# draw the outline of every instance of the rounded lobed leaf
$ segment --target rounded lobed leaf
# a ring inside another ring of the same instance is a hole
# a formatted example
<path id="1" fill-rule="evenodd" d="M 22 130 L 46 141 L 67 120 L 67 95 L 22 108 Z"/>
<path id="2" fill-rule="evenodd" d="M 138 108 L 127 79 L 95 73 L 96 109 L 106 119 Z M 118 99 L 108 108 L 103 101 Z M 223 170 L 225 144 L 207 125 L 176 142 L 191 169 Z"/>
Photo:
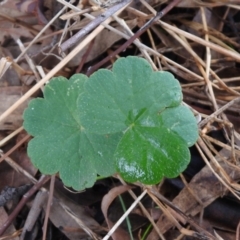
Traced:
<path id="1" fill-rule="evenodd" d="M 125 58 L 121 58 L 114 63 L 112 72 L 107 70 L 99 70 L 89 78 L 85 85 L 85 91 L 80 97 L 78 103 L 82 124 L 89 131 L 100 134 L 109 134 L 124 131 L 131 125 L 132 120 L 137 120 L 139 111 L 146 109 L 145 114 L 143 111 L 142 115 L 149 114 L 156 114 L 156 112 L 161 111 L 165 108 L 179 105 L 182 100 L 181 88 L 179 83 L 172 74 L 165 72 L 154 72 L 148 62 L 142 58 L 134 57 L 129 57 Z"/>
<path id="2" fill-rule="evenodd" d="M 169 177 L 175 177 L 185 169 L 190 160 L 190 156 L 188 147 L 194 144 L 198 136 L 198 132 L 196 120 L 190 110 L 186 107 L 181 105 L 182 97 L 181 88 L 179 83 L 171 73 L 160 71 L 154 73 L 148 62 L 143 59 L 135 57 L 128 57 L 126 58 L 121 58 L 114 63 L 112 71 L 105 70 L 101 70 L 92 75 L 89 80 L 85 85 L 85 92 L 80 96 L 78 104 L 83 126 L 88 130 L 95 133 L 104 134 L 122 132 L 123 136 L 118 145 L 115 154 L 115 158 L 117 169 L 124 179 L 130 182 L 139 181 L 146 184 L 154 184 L 159 182 L 164 176 Z"/>
<path id="3" fill-rule="evenodd" d="M 36 99 L 31 101 L 24 113 L 24 128 L 34 137 L 30 142 L 28 148 L 28 154 L 34 164 L 38 169 L 45 174 L 52 174 L 59 172 L 64 184 L 78 190 L 90 187 L 95 183 L 97 175 L 108 176 L 112 175 L 115 171 L 115 166 L 112 157 L 119 140 L 119 134 L 111 135 L 98 135 L 88 132 L 82 127 L 77 106 L 77 99 L 83 92 L 83 85 L 88 77 L 80 74 L 75 74 L 69 81 L 63 77 L 59 77 L 52 80 L 44 89 L 44 99 Z"/>
<path id="4" fill-rule="evenodd" d="M 87 77 L 79 74 L 73 76 L 69 81 L 61 77 L 50 82 L 46 87 L 44 93 L 44 99 L 37 99 L 32 101 L 24 114 L 24 128 L 35 137 L 29 143 L 28 152 L 35 166 L 39 168 L 45 174 L 59 173 L 65 184 L 78 190 L 93 186 L 96 179 L 96 175 L 109 176 L 117 170 L 125 180 L 131 182 L 140 181 L 145 184 L 156 184 L 164 177 L 175 177 L 185 169 L 190 160 L 190 156 L 188 147 L 193 145 L 197 139 L 198 135 L 197 123 L 190 109 L 181 105 L 182 97 L 181 88 L 179 83 L 171 73 L 160 71 L 155 73 L 146 60 L 136 57 L 121 58 L 114 63 L 112 71 L 106 70 L 99 70 L 87 80 Z"/>
<path id="5" fill-rule="evenodd" d="M 125 180 L 129 182 L 134 182 L 139 181 L 145 184 L 157 184 L 164 177 L 172 178 L 177 176 L 186 168 L 190 158 L 189 150 L 186 143 L 178 136 L 163 126 L 157 127 L 144 127 L 136 126 L 126 133 L 121 140 L 115 153 L 116 163 L 118 171 Z"/>

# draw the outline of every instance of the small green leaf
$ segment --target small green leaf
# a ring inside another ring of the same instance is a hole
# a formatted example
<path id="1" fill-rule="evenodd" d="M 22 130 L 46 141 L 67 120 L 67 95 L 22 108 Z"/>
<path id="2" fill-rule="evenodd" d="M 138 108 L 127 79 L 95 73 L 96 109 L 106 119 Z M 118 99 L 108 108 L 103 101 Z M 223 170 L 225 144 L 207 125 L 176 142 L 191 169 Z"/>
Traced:
<path id="1" fill-rule="evenodd" d="M 117 169 L 121 174 L 124 179 L 130 182 L 139 181 L 146 184 L 156 184 L 164 177 L 172 178 L 178 176 L 187 166 L 190 160 L 190 155 L 188 147 L 194 144 L 198 137 L 198 130 L 196 121 L 190 109 L 181 105 L 179 106 L 165 109 L 153 120 L 148 115 L 147 119 L 142 118 L 137 120 L 134 125 L 125 132 L 119 144 L 115 153 Z"/>
<path id="2" fill-rule="evenodd" d="M 175 135 L 173 132 L 169 132 L 168 129 L 163 126 L 159 127 L 144 127 L 136 126 L 128 131 L 121 140 L 115 153 L 117 168 L 125 180 L 131 182 L 139 181 L 145 184 L 153 184 L 157 183 L 165 176 L 171 178 L 178 176 L 186 167 L 189 162 L 190 156 L 187 145 L 180 137 Z"/>
<path id="3" fill-rule="evenodd" d="M 30 142 L 28 148 L 28 153 L 34 165 L 38 168 L 45 174 L 52 174 L 59 172 L 62 179 L 65 185 L 70 186 L 78 190 L 90 187 L 95 183 L 97 174 L 104 176 L 112 175 L 115 171 L 115 167 L 112 158 L 114 151 L 119 140 L 119 135 L 98 135 L 87 132 L 82 126 L 77 107 L 77 97 L 83 93 L 83 85 L 88 77 L 80 74 L 75 74 L 69 81 L 62 77 L 55 78 L 44 88 L 44 99 L 36 99 L 31 101 L 24 113 L 24 128 L 34 137 Z"/>

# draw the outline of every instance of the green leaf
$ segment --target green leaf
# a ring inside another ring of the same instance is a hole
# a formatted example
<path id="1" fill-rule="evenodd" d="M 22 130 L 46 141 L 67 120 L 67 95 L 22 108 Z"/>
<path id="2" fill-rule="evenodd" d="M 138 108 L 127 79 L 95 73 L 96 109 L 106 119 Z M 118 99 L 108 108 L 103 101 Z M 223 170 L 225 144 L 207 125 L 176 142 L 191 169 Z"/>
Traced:
<path id="1" fill-rule="evenodd" d="M 194 144 L 198 137 L 198 130 L 195 118 L 190 109 L 181 105 L 179 106 L 165 109 L 153 120 L 148 115 L 147 119 L 141 118 L 125 132 L 115 152 L 116 164 L 118 170 L 124 179 L 130 182 L 140 181 L 145 184 L 156 184 L 164 177 L 172 178 L 178 176 L 181 172 L 185 170 L 190 160 L 190 155 L 188 147 Z M 147 122 L 151 122 L 151 124 L 144 124 Z"/>
<path id="2" fill-rule="evenodd" d="M 187 143 L 188 147 L 190 147 L 195 144 L 196 141 L 198 137 L 198 128 L 196 120 L 192 112 L 188 107 L 181 105 L 175 108 L 168 108 L 163 111 L 159 116 L 159 124 L 164 126 L 174 132 L 179 136 Z"/>
<path id="3" fill-rule="evenodd" d="M 100 134 L 110 134 L 119 132 L 124 133 L 114 154 L 117 169 L 124 179 L 130 182 L 139 181 L 146 184 L 154 184 L 159 182 L 164 176 L 169 177 L 175 177 L 185 169 L 190 160 L 190 156 L 188 147 L 194 144 L 198 136 L 198 132 L 196 120 L 190 110 L 186 107 L 181 105 L 182 97 L 181 88 L 179 83 L 171 73 L 161 71 L 159 72 L 154 72 L 149 64 L 146 60 L 135 57 L 120 58 L 114 63 L 112 71 L 104 70 L 100 70 L 91 76 L 89 80 L 84 84 L 85 89 L 84 93 L 79 97 L 78 105 L 83 126 L 89 131 Z"/>
<path id="4" fill-rule="evenodd" d="M 44 98 L 32 100 L 24 113 L 24 127 L 34 138 L 29 142 L 28 153 L 33 163 L 37 167 L 45 174 L 53 174 L 59 172 L 64 184 L 79 190 L 92 186 L 96 180 L 97 175 L 108 176 L 118 171 L 128 182 L 140 181 L 145 184 L 156 184 L 164 177 L 175 177 L 185 169 L 190 160 L 189 147 L 195 143 L 198 137 L 198 130 L 196 121 L 190 109 L 182 105 L 182 97 L 181 86 L 171 73 L 160 71 L 155 73 L 146 60 L 136 57 L 119 58 L 114 64 L 112 71 L 102 69 L 98 71 L 89 78 L 80 74 L 74 75 L 69 81 L 62 77 L 55 78 L 45 87 Z"/>
<path id="5" fill-rule="evenodd" d="M 156 184 L 165 176 L 171 178 L 178 176 L 186 167 L 189 162 L 190 156 L 187 145 L 180 137 L 175 135 L 173 132 L 169 132 L 168 129 L 163 126 L 159 127 L 146 127 L 136 126 L 130 130 L 124 135 L 119 144 L 115 154 L 117 167 L 118 170 L 126 181 L 133 182 L 139 181 L 145 184 Z"/>
<path id="6" fill-rule="evenodd" d="M 113 66 L 112 72 L 107 70 L 100 70 L 91 76 L 85 85 L 85 90 L 79 99 L 79 107 L 82 123 L 85 128 L 94 133 L 103 134 L 107 134 L 114 133 L 126 130 L 132 122 L 132 120 L 137 118 L 140 110 L 146 109 L 145 114 L 155 113 L 162 110 L 167 107 L 171 107 L 179 105 L 182 100 L 181 88 L 179 82 L 175 79 L 173 75 L 167 72 L 153 72 L 148 62 L 142 58 L 132 57 L 118 59 Z"/>
<path id="7" fill-rule="evenodd" d="M 44 89 L 44 99 L 36 99 L 31 101 L 24 113 L 24 128 L 34 137 L 30 142 L 28 148 L 28 153 L 34 165 L 44 174 L 53 174 L 59 172 L 62 179 L 65 185 L 70 186 L 77 190 L 83 189 L 87 187 L 91 187 L 96 181 L 97 174 L 104 176 L 112 175 L 115 171 L 114 162 L 112 158 L 114 151 L 119 140 L 119 134 L 111 135 L 98 135 L 88 132 L 82 127 L 77 105 L 77 98 L 83 93 L 83 86 L 87 78 L 86 76 L 79 74 L 75 74 L 69 81 L 63 77 L 59 77 L 52 80 Z"/>

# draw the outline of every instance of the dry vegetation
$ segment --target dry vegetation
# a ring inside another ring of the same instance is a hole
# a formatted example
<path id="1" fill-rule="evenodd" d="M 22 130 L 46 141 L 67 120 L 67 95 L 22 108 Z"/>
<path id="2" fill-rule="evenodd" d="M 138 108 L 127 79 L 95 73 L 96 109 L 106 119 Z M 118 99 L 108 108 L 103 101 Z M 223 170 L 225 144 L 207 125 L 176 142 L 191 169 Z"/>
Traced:
<path id="1" fill-rule="evenodd" d="M 8 0 L 0 5 L 0 126 L 0 191 L 0 232 L 3 236 L 15 239 L 107 239 L 111 236 L 114 240 L 141 239 L 240 239 L 240 187 L 238 183 L 240 175 L 240 51 L 240 5 L 238 0 L 205 0 L 183 0 L 169 12 L 146 29 L 142 35 L 124 47 L 123 51 L 115 52 L 150 19 L 172 3 L 171 1 L 143 0 L 124 1 L 114 13 L 109 3 L 100 8 L 95 2 L 84 0 L 73 5 L 62 0 L 41 1 L 31 0 L 22 1 Z M 192 156 L 190 167 L 178 179 L 166 179 L 157 186 L 151 187 L 136 185 L 128 185 L 118 177 L 100 180 L 92 188 L 80 193 L 76 193 L 64 187 L 57 176 L 50 177 L 42 176 L 32 165 L 26 153 L 27 142 L 30 138 L 22 128 L 22 113 L 31 99 L 42 95 L 43 85 L 54 76 L 69 76 L 78 72 L 90 74 L 99 67 L 109 68 L 118 57 L 129 55 L 141 56 L 148 60 L 155 70 L 164 70 L 172 72 L 181 83 L 184 95 L 184 102 L 191 107 L 199 122 L 200 138 L 191 150 Z M 119 228 L 109 231 L 119 219 L 123 222 Z M 77 31 L 79 35 L 77 41 L 72 43 L 72 37 Z M 122 216 L 124 211 L 127 222 Z M 19 201 L 24 193 L 26 197 Z M 130 207 L 131 213 L 125 211 Z M 10 225 L 5 232 L 6 224 Z M 108 61 L 103 61 L 110 56 Z"/>

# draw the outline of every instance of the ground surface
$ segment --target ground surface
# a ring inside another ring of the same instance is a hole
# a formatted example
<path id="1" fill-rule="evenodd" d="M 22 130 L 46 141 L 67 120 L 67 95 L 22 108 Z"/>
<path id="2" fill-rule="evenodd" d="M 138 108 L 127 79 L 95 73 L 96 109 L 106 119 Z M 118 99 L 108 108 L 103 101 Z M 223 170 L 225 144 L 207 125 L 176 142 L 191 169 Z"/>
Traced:
<path id="1" fill-rule="evenodd" d="M 120 47 L 150 19 L 158 12 L 171 5 L 172 1 L 143 1 L 123 2 L 121 11 L 109 18 L 113 14 L 111 7 L 115 2 L 83 2 L 72 5 L 62 1 L 8 0 L 0 3 L 0 77 L 0 158 L 0 235 L 15 239 L 107 239 L 107 233 L 139 195 L 144 194 L 141 204 L 137 205 L 113 234 L 112 239 L 239 239 L 240 201 L 239 195 L 240 127 L 240 6 L 239 1 L 193 1 L 183 0 L 168 13 L 163 12 L 163 18 L 150 26 L 144 32 L 133 44 L 129 44 L 117 54 L 113 52 Z M 31 99 L 42 96 L 43 85 L 54 76 L 64 76 L 69 78 L 75 73 L 91 74 L 100 67 L 110 69 L 113 62 L 120 56 L 142 56 L 150 62 L 154 70 L 170 71 L 179 81 L 182 87 L 184 102 L 190 106 L 199 123 L 199 138 L 195 146 L 191 147 L 191 161 L 188 168 L 176 179 L 164 179 L 159 185 L 147 188 L 138 184 L 128 185 L 117 176 L 100 180 L 91 188 L 79 193 L 64 187 L 58 175 L 50 177 L 41 175 L 31 162 L 27 154 L 27 147 L 30 137 L 22 128 L 22 114 Z M 85 33 L 73 44 L 65 41 L 81 29 Z M 99 16 L 92 29 L 88 25 L 92 16 Z M 109 19 L 103 27 L 99 26 L 101 18 Z M 102 60 L 111 55 L 111 59 L 105 62 Z M 103 64 L 95 68 L 97 63 Z M 9 226 L 6 231 L 6 221 Z"/>

